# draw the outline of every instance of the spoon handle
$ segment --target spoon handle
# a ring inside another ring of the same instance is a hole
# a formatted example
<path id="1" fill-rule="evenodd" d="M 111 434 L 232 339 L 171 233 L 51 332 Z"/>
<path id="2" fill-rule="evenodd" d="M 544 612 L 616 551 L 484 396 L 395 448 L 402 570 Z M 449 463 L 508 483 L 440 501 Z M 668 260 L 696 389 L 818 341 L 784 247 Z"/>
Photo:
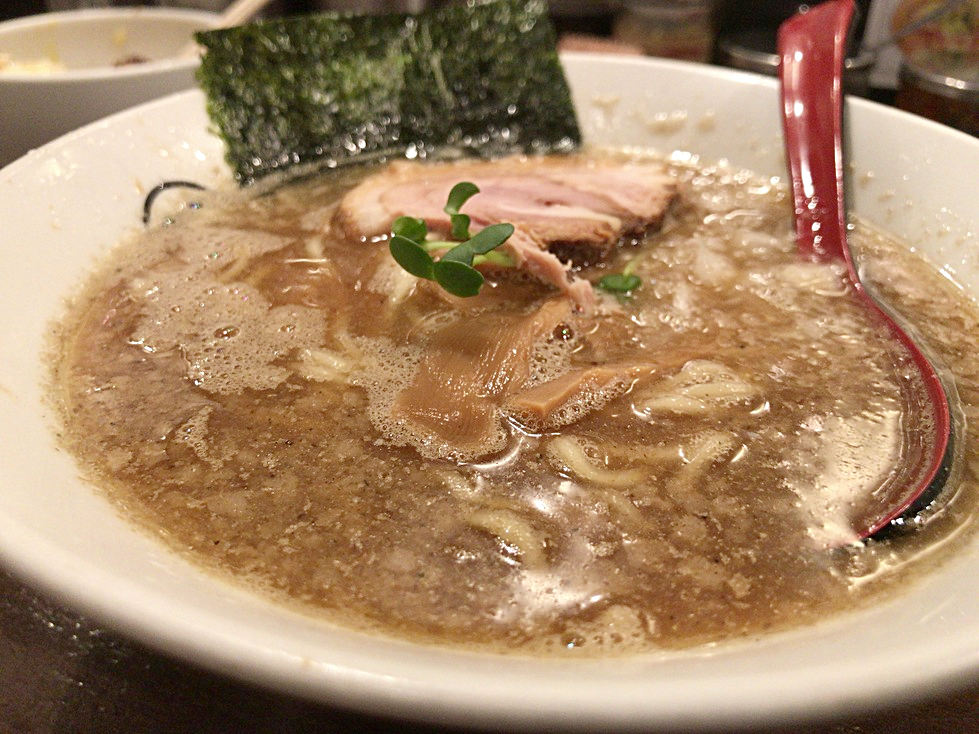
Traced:
<path id="1" fill-rule="evenodd" d="M 846 263 L 854 282 L 858 281 L 845 239 L 846 215 L 843 186 L 842 125 L 843 94 L 841 80 L 845 56 L 846 37 L 854 9 L 853 0 L 833 0 L 811 7 L 804 22 L 801 15 L 786 21 L 779 29 L 779 48 L 783 50 L 779 71 L 783 90 L 784 130 L 796 217 L 797 239 L 801 254 L 820 261 L 841 260 Z"/>

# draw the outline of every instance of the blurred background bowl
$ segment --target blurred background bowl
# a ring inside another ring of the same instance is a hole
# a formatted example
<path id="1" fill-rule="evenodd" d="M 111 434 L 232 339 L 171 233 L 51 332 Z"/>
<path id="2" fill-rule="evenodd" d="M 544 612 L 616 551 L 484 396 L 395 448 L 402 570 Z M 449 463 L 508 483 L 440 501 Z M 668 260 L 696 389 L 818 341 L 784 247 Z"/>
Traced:
<path id="1" fill-rule="evenodd" d="M 198 58 L 194 55 L 180 56 L 197 30 L 209 28 L 216 22 L 217 14 L 202 11 L 156 8 L 117 8 L 80 10 L 42 14 L 0 23 L 0 167 L 59 135 L 128 107 L 194 86 Z"/>

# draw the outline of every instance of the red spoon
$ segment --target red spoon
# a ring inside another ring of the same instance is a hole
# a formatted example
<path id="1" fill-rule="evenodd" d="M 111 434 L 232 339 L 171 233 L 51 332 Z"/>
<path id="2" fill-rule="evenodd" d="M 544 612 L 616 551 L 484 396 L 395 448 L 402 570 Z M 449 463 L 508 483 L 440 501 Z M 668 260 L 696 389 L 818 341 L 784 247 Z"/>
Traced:
<path id="1" fill-rule="evenodd" d="M 905 390 L 910 410 L 908 424 L 915 427 L 905 441 L 904 460 L 875 495 L 872 503 L 853 518 L 854 529 L 860 538 L 880 537 L 898 528 L 913 526 L 915 517 L 936 499 L 947 477 L 952 453 L 951 419 L 948 396 L 934 366 L 902 328 L 871 297 L 864 288 L 847 242 L 842 134 L 843 118 L 843 95 L 842 84 L 846 39 L 854 7 L 853 0 L 827 0 L 785 21 L 779 29 L 778 40 L 784 135 L 794 201 L 798 247 L 802 256 L 819 262 L 843 261 L 855 294 L 905 349 L 909 368 L 918 373 Z"/>

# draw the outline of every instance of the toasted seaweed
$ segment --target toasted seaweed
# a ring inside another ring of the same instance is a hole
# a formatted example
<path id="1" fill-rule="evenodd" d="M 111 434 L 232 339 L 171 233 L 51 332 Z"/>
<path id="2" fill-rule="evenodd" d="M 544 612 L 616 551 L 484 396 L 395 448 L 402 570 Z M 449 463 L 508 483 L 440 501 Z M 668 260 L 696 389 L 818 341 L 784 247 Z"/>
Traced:
<path id="1" fill-rule="evenodd" d="M 293 166 L 318 163 L 330 166 L 353 160 L 392 155 L 422 157 L 452 151 L 485 156 L 522 152 L 553 152 L 575 148 L 581 139 L 570 94 L 556 51 L 554 31 L 542 0 L 498 0 L 441 7 L 418 15 L 356 15 L 331 13 L 273 19 L 235 28 L 198 33 L 197 40 L 206 49 L 198 74 L 213 125 L 226 143 L 228 161 L 243 184 Z"/>

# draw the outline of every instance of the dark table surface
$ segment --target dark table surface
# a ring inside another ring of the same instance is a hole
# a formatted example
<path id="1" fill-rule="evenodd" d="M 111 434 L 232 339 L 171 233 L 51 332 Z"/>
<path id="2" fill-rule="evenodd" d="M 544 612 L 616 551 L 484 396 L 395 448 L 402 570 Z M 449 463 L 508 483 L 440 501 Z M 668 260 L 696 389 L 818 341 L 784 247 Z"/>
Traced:
<path id="1" fill-rule="evenodd" d="M 233 680 L 152 651 L 52 602 L 0 571 L 0 734 L 290 734 L 310 732 L 361 734 L 377 732 L 404 732 L 408 734 L 447 734 L 458 731 L 380 719 L 308 703 Z M 979 734 L 979 680 L 970 687 L 904 707 L 838 721 L 816 722 L 763 731 L 768 734 Z"/>

